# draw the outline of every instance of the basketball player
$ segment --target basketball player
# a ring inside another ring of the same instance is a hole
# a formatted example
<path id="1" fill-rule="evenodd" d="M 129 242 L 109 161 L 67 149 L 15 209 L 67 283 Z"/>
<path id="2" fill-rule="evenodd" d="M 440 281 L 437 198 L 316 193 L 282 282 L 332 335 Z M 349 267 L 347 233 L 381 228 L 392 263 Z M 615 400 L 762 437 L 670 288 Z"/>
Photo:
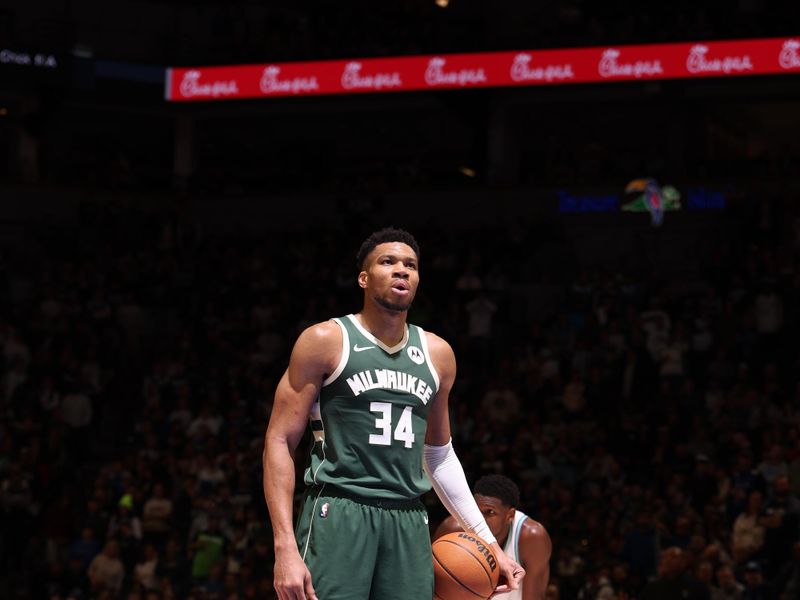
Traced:
<path id="1" fill-rule="evenodd" d="M 492 600 L 545 600 L 547 591 L 549 575 L 549 563 L 552 549 L 550 537 L 544 526 L 515 508 L 520 504 L 519 488 L 509 479 L 501 475 L 488 475 L 479 479 L 474 486 L 475 499 L 492 532 L 508 557 L 522 565 L 526 572 L 521 588 L 509 592 L 493 596 Z M 436 530 L 434 539 L 451 532 L 462 531 L 456 519 L 448 516 Z"/>
<path id="2" fill-rule="evenodd" d="M 280 600 L 422 600 L 432 598 L 433 576 L 428 517 L 418 497 L 433 485 L 440 499 L 464 530 L 470 531 L 492 543 L 504 583 L 497 588 L 501 592 L 518 589 L 525 570 L 503 553 L 471 494 L 462 468 L 451 444 L 447 399 L 457 371 L 453 351 L 443 339 L 405 322 L 419 283 L 419 248 L 413 237 L 403 230 L 385 229 L 368 236 L 357 255 L 358 285 L 365 291 L 362 312 L 320 323 L 305 330 L 295 343 L 287 370 L 279 384 L 265 437 L 263 486 L 273 528 L 275 549 L 274 584 Z M 295 533 L 292 529 L 295 450 L 310 418 L 314 442 L 309 465 L 304 475 L 306 489 Z"/>

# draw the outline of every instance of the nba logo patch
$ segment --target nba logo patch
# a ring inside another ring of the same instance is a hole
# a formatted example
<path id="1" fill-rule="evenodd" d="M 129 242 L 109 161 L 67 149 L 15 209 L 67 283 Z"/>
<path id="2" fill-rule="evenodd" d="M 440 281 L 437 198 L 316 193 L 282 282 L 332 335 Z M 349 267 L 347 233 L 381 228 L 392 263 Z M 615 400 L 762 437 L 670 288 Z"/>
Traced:
<path id="1" fill-rule="evenodd" d="M 415 346 L 408 346 L 407 353 L 411 360 L 418 365 L 420 365 L 425 361 L 424 355 L 421 349 Z"/>
<path id="2" fill-rule="evenodd" d="M 325 502 L 321 507 L 320 512 L 320 517 L 323 518 L 327 518 L 328 515 L 329 503 Z"/>

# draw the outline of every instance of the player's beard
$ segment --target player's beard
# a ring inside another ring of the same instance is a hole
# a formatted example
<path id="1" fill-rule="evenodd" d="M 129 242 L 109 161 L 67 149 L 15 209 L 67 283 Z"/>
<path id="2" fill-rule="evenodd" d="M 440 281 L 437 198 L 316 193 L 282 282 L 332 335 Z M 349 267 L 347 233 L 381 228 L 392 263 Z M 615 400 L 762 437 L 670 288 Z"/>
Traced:
<path id="1" fill-rule="evenodd" d="M 407 312 L 410 307 L 412 302 L 410 300 L 406 305 L 394 303 L 382 297 L 376 296 L 375 298 L 376 302 L 384 308 L 391 311 L 396 312 Z"/>

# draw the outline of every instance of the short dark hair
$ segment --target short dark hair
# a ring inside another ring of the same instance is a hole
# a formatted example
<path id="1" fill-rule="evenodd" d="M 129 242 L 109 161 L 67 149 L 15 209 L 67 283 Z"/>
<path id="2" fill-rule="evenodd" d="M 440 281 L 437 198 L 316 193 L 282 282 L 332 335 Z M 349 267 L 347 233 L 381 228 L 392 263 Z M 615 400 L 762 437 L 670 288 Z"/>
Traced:
<path id="1" fill-rule="evenodd" d="M 374 249 L 377 245 L 390 242 L 401 242 L 411 247 L 417 255 L 418 260 L 420 256 L 419 246 L 412 234 L 402 229 L 392 227 L 388 227 L 374 232 L 364 240 L 356 256 L 357 268 L 359 272 L 363 270 L 365 261 L 367 257 Z"/>
<path id="2" fill-rule="evenodd" d="M 493 474 L 481 477 L 474 485 L 473 492 L 476 494 L 501 500 L 504 504 L 513 508 L 517 508 L 520 503 L 520 494 L 518 486 L 509 478 L 502 475 Z"/>

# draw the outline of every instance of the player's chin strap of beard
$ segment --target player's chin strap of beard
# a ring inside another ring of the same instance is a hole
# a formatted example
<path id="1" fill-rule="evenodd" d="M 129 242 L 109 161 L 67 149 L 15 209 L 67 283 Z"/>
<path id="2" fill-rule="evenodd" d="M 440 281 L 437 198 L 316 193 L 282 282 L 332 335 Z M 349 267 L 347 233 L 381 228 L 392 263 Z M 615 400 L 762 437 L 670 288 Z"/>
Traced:
<path id="1" fill-rule="evenodd" d="M 457 520 L 464 531 L 472 532 L 490 544 L 496 541 L 476 503 L 470 489 L 462 466 L 453 448 L 451 439 L 445 446 L 424 445 L 424 469 L 430 480 L 437 495 L 448 510 Z"/>

